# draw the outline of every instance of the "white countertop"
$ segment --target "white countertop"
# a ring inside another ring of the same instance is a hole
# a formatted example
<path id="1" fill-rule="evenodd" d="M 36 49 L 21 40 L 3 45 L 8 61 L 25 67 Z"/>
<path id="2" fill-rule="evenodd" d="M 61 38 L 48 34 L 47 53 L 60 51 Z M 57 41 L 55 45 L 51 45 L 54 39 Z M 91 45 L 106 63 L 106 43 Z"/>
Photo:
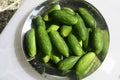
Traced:
<path id="1" fill-rule="evenodd" d="M 20 35 L 24 22 L 28 15 L 30 11 L 34 8 L 39 4 L 43 2 L 45 0 L 24 0 L 21 6 L 14 15 L 6 27 L 0 35 L 0 80 L 45 80 L 35 71 L 34 71 L 28 63 L 23 56 L 20 44 Z M 120 42 L 120 27 L 119 29 L 120 23 L 120 0 L 86 0 L 95 6 L 102 14 L 106 21 L 107 22 L 110 33 L 110 45 L 108 54 L 105 60 L 100 68 L 94 73 L 88 77 L 83 80 L 120 80 L 120 52 L 119 48 Z"/>

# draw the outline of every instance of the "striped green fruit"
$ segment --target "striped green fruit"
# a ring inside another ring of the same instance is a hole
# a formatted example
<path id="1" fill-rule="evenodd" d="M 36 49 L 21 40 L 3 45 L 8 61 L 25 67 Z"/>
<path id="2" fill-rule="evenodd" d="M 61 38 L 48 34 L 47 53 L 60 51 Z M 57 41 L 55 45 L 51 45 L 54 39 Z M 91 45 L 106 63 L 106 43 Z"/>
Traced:
<path id="1" fill-rule="evenodd" d="M 77 76 L 81 79 L 85 77 L 89 72 L 91 68 L 91 66 L 93 66 L 94 61 L 96 58 L 96 56 L 94 52 L 90 52 L 86 54 L 77 62 L 76 67 L 76 72 Z"/>

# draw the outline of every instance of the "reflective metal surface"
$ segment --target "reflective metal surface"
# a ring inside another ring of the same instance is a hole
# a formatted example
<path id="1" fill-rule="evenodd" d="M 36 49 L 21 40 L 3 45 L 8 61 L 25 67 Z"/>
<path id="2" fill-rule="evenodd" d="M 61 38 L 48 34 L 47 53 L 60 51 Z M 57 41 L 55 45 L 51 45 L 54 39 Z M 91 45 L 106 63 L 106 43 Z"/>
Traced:
<path id="1" fill-rule="evenodd" d="M 54 4 L 57 3 L 58 3 L 62 6 L 60 7 L 69 7 L 75 10 L 79 8 L 79 7 L 83 7 L 89 10 L 89 12 L 93 15 L 97 22 L 97 26 L 100 27 L 100 28 L 108 31 L 108 28 L 106 23 L 103 17 L 100 13 L 94 6 L 87 2 L 83 0 L 51 0 L 47 1 L 41 4 L 32 11 L 29 15 L 24 24 L 21 35 L 21 46 L 23 49 L 23 54 L 25 54 L 26 54 L 24 48 L 24 36 L 26 32 L 30 29 L 32 25 L 31 22 L 32 24 L 32 19 L 36 16 L 40 14 L 41 15 Z M 71 71 L 66 74 L 68 75 L 63 76 L 62 77 L 61 72 L 56 69 L 56 68 L 48 66 L 49 65 L 46 65 L 38 60 L 37 57 L 35 59 L 31 60 L 27 59 L 27 56 L 25 55 L 26 57 L 26 59 L 37 72 L 42 73 L 43 73 L 42 75 L 45 79 L 50 80 L 78 80 L 74 72 L 75 71 Z"/>

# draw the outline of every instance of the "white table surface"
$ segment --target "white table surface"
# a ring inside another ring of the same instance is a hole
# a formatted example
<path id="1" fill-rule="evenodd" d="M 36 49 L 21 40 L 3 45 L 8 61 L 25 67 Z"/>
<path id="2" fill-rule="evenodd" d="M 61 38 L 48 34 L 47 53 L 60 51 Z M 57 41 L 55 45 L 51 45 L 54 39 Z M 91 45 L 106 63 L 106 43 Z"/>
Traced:
<path id="1" fill-rule="evenodd" d="M 0 35 L 0 80 L 45 80 L 35 71 L 34 71 L 28 63 L 23 56 L 20 44 L 20 35 L 24 22 L 28 15 L 30 11 L 34 8 L 39 4 L 43 2 L 45 0 L 24 0 L 21 6 L 14 15 L 6 27 Z M 97 71 L 88 77 L 83 80 L 120 80 L 120 41 L 120 0 L 86 0 L 92 4 L 101 12 L 105 19 L 108 25 L 110 33 L 110 45 L 107 57 L 106 58 L 102 65 Z"/>

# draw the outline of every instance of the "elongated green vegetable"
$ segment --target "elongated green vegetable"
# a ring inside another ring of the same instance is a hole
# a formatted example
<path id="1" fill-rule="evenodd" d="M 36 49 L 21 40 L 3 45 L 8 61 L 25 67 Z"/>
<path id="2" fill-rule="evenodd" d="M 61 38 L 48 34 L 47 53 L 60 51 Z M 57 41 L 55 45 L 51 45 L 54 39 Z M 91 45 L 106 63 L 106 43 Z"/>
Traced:
<path id="1" fill-rule="evenodd" d="M 76 67 L 76 72 L 77 76 L 81 79 L 85 77 L 89 72 L 91 68 L 91 66 L 92 66 L 94 61 L 96 57 L 95 53 L 94 52 L 90 52 L 85 55 L 77 62 Z"/>
<path id="2" fill-rule="evenodd" d="M 53 11 L 56 10 L 60 10 L 60 5 L 58 4 L 53 5 L 51 8 L 50 8 L 44 13 L 43 18 L 45 21 L 50 21 L 48 14 Z"/>
<path id="3" fill-rule="evenodd" d="M 63 56 L 68 57 L 69 55 L 69 51 L 68 47 L 66 43 L 59 33 L 58 31 L 54 30 L 55 31 L 50 31 L 49 34 L 51 40 L 53 44 L 56 48 Z"/>
<path id="4" fill-rule="evenodd" d="M 110 38 L 109 39 L 109 34 L 108 30 L 104 29 L 106 30 L 101 30 L 103 37 L 103 45 L 104 43 L 103 49 L 99 55 L 98 56 L 102 62 L 104 60 L 107 54 L 109 46 Z"/>
<path id="5" fill-rule="evenodd" d="M 97 56 L 91 65 L 91 68 L 88 73 L 83 77 L 85 77 L 91 74 L 95 71 L 97 70 L 95 69 L 98 69 L 101 64 L 101 62 L 98 58 Z"/>
<path id="6" fill-rule="evenodd" d="M 60 10 L 62 10 L 69 14 L 74 15 L 75 15 L 75 11 L 74 13 L 73 9 L 66 7 L 64 7 Z"/>
<path id="7" fill-rule="evenodd" d="M 45 55 L 42 59 L 44 63 L 45 63 L 49 62 L 50 58 L 50 55 Z"/>
<path id="8" fill-rule="evenodd" d="M 44 63 L 48 63 L 50 60 L 50 56 L 52 55 L 47 55 L 42 52 L 42 50 L 38 49 L 36 57 L 36 59 L 38 59 L 42 62 Z"/>
<path id="9" fill-rule="evenodd" d="M 84 42 L 83 40 L 83 47 L 84 51 L 87 51 L 85 52 L 89 51 L 88 44 L 89 46 L 89 35 L 92 31 L 92 29 L 91 28 L 87 28 L 87 38 Z"/>
<path id="10" fill-rule="evenodd" d="M 76 33 L 81 40 L 85 41 L 87 38 L 87 30 L 85 25 L 84 22 L 79 14 L 76 14 L 76 16 L 78 19 L 77 25 L 76 23 L 73 27 L 75 33 L 76 31 Z"/>
<path id="11" fill-rule="evenodd" d="M 81 8 L 78 9 L 78 12 L 82 17 L 86 24 L 86 27 L 92 28 L 96 28 L 97 23 L 95 19 L 89 12 L 87 9 L 81 7 Z"/>
<path id="12" fill-rule="evenodd" d="M 26 34 L 25 38 L 26 46 L 26 50 L 29 56 L 31 57 L 35 57 L 36 53 L 36 43 L 35 36 L 35 32 L 33 28 L 31 28 Z"/>
<path id="13" fill-rule="evenodd" d="M 79 59 L 81 57 L 77 56 L 71 56 L 67 58 L 66 58 L 58 63 L 58 69 L 64 71 L 70 70 L 72 67 L 73 69 L 73 67 Z"/>
<path id="14" fill-rule="evenodd" d="M 32 23 L 35 25 L 32 25 L 32 29 L 31 29 L 26 33 L 25 38 L 26 41 L 24 47 L 26 48 L 26 52 L 27 52 L 30 58 L 28 59 L 29 61 L 35 58 L 35 62 L 37 59 L 37 65 L 40 61 L 41 65 L 37 66 L 37 70 L 41 71 L 39 72 L 41 73 L 48 72 L 48 69 L 53 70 L 52 68 L 54 67 L 59 70 L 58 71 L 62 72 L 59 74 L 64 75 L 68 75 L 75 72 L 74 76 L 77 77 L 74 79 L 82 79 L 94 72 L 97 68 L 98 69 L 105 57 L 107 53 L 109 44 L 109 34 L 107 30 L 103 30 L 99 27 L 95 26 L 97 25 L 97 23 L 93 15 L 87 9 L 79 7 L 76 12 L 74 9 L 68 7 L 64 7 L 62 4 L 62 7 L 57 3 L 54 4 L 49 6 L 45 6 L 47 7 L 46 10 L 43 15 L 39 15 L 34 18 L 33 17 Z M 36 52 L 36 48 L 37 46 L 37 50 Z M 35 28 L 35 32 L 34 30 Z"/>
<path id="15" fill-rule="evenodd" d="M 51 60 L 55 63 L 57 63 L 61 61 L 62 60 L 62 56 L 55 50 L 52 50 Z"/>
<path id="16" fill-rule="evenodd" d="M 82 56 L 84 53 L 80 44 L 79 43 L 79 42 L 75 36 L 71 33 L 68 37 L 67 40 L 69 46 L 73 53 L 74 54 L 78 56 Z"/>
<path id="17" fill-rule="evenodd" d="M 58 30 L 59 28 L 59 26 L 58 25 L 54 25 L 52 24 L 47 30 L 47 32 L 49 32 L 53 30 Z"/>
<path id="18" fill-rule="evenodd" d="M 45 28 L 46 29 L 45 23 L 40 15 L 35 18 L 33 18 L 32 22 L 35 26 L 35 28 L 39 26 L 41 26 Z"/>
<path id="19" fill-rule="evenodd" d="M 52 45 L 50 39 L 46 30 L 41 26 L 39 26 L 36 30 L 36 35 L 37 43 L 40 49 L 40 51 L 41 49 L 43 53 L 47 55 L 51 55 L 52 49 Z"/>
<path id="20" fill-rule="evenodd" d="M 71 25 L 72 25 L 76 24 L 78 20 L 77 17 L 67 13 L 65 11 L 61 10 L 56 10 L 52 11 L 49 15 L 49 17 L 54 21 L 56 21 L 62 24 Z"/>
<path id="21" fill-rule="evenodd" d="M 96 27 L 98 28 L 93 29 L 90 36 L 90 45 L 88 46 L 91 46 L 92 50 L 93 51 L 97 54 L 98 54 L 102 51 L 103 47 L 103 36 L 100 28 Z"/>
<path id="22" fill-rule="evenodd" d="M 61 33 L 62 37 L 66 37 L 70 34 L 72 30 L 72 26 L 64 25 L 60 28 L 60 35 Z"/>

